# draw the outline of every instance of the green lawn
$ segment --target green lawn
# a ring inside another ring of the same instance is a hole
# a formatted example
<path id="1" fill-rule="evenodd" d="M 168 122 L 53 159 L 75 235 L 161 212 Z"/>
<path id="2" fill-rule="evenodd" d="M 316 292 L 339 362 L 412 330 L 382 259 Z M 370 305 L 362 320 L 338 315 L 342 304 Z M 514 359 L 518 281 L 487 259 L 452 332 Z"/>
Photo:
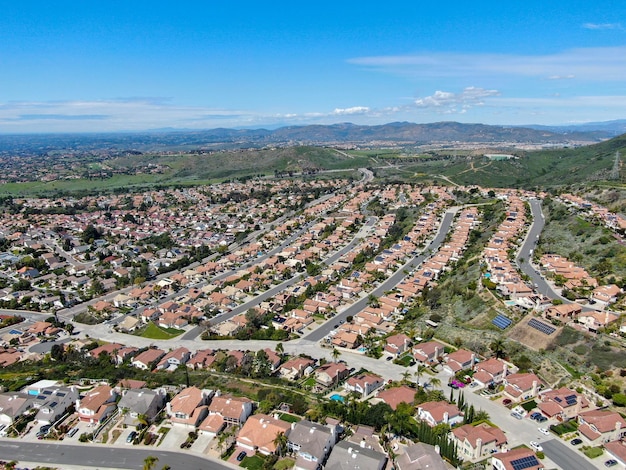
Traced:
<path id="1" fill-rule="evenodd" d="M 185 332 L 181 330 L 162 328 L 151 322 L 142 333 L 141 336 L 145 338 L 156 339 L 171 339 Z"/>
<path id="2" fill-rule="evenodd" d="M 530 401 L 521 404 L 521 405 L 524 410 L 529 411 L 533 409 L 537 406 L 537 404 L 534 400 L 530 400 Z"/>
<path id="3" fill-rule="evenodd" d="M 297 422 L 301 420 L 301 418 L 297 416 L 286 413 L 282 413 L 279 415 L 279 419 L 291 423 Z"/>
<path id="4" fill-rule="evenodd" d="M 250 470 L 262 470 L 264 462 L 264 459 L 257 455 L 250 457 L 246 456 L 243 460 L 239 466 Z"/>
<path id="5" fill-rule="evenodd" d="M 560 436 L 566 433 L 575 432 L 578 428 L 578 423 L 574 420 L 564 422 L 557 425 L 550 425 L 550 429 L 558 435 Z"/>
<path id="6" fill-rule="evenodd" d="M 582 451 L 587 457 L 592 459 L 601 456 L 603 453 L 603 449 L 600 447 L 595 447 L 583 446 L 581 449 Z"/>
<path id="7" fill-rule="evenodd" d="M 403 356 L 394 360 L 393 362 L 397 364 L 401 365 L 405 367 L 408 367 L 413 360 L 413 357 L 409 354 L 407 354 Z"/>

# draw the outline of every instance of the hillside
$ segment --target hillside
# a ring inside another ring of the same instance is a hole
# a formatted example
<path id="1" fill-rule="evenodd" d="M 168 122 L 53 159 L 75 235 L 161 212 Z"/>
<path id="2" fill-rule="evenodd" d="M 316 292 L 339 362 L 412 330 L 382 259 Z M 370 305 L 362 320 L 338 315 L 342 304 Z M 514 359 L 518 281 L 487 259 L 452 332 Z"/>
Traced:
<path id="1" fill-rule="evenodd" d="M 614 165 L 616 152 L 620 152 L 622 162 L 626 156 L 626 134 L 604 142 L 588 146 L 571 149 L 546 150 L 531 152 L 512 152 L 518 158 L 502 161 L 492 161 L 484 157 L 454 157 L 403 166 L 403 170 L 409 170 L 418 174 L 431 175 L 444 175 L 459 184 L 477 184 L 482 186 L 505 187 L 537 187 L 607 180 Z M 626 169 L 622 163 L 620 179 L 623 183 Z"/>
<path id="2" fill-rule="evenodd" d="M 550 129 L 534 129 L 521 127 L 445 122 L 418 124 L 407 122 L 397 122 L 381 125 L 369 126 L 346 123 L 327 125 L 288 126 L 273 130 L 261 129 L 231 129 L 221 128 L 205 130 L 163 130 L 151 132 L 139 132 L 96 134 L 46 134 L 0 135 L 0 155 L 39 155 L 67 151 L 116 151 L 123 152 L 131 150 L 145 152 L 180 150 L 246 148 L 257 148 L 272 145 L 320 145 L 338 143 L 369 144 L 373 142 L 384 142 L 407 145 L 412 145 L 439 142 L 502 143 L 566 144 L 570 142 L 596 142 L 612 136 L 610 132 L 599 130 L 566 131 L 560 132 Z"/>

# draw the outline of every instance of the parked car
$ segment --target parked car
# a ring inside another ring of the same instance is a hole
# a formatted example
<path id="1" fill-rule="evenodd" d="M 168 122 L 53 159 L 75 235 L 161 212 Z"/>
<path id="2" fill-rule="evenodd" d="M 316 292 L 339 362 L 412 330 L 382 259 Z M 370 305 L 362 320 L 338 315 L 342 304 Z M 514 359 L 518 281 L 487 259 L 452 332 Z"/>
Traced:
<path id="1" fill-rule="evenodd" d="M 516 412 L 512 412 L 510 415 L 515 418 L 520 420 L 523 419 L 523 416 L 520 414 Z"/>
<path id="2" fill-rule="evenodd" d="M 127 437 L 126 442 L 129 443 L 133 442 L 137 434 L 135 431 L 131 431 L 129 435 Z"/>
<path id="3" fill-rule="evenodd" d="M 43 425 L 36 434 L 36 437 L 39 439 L 43 439 L 48 433 L 51 427 L 51 425 Z"/>
<path id="4" fill-rule="evenodd" d="M 583 440 L 579 438 L 575 438 L 570 441 L 570 444 L 574 445 L 574 446 L 582 444 Z"/>
<path id="5" fill-rule="evenodd" d="M 542 416 L 541 413 L 537 412 L 534 412 L 530 414 L 530 418 L 534 420 L 535 420 L 541 416 Z"/>
<path id="6" fill-rule="evenodd" d="M 512 400 L 507 398 L 502 401 L 503 405 L 507 406 L 512 403 Z"/>
<path id="7" fill-rule="evenodd" d="M 68 432 L 68 436 L 71 437 L 73 437 L 79 430 L 79 428 L 78 427 L 74 427 Z"/>
<path id="8" fill-rule="evenodd" d="M 548 419 L 544 416 L 542 415 L 537 418 L 536 417 L 536 421 L 540 423 L 548 421 L 546 420 Z"/>
<path id="9" fill-rule="evenodd" d="M 612 467 L 618 464 L 618 462 L 616 460 L 612 459 L 605 461 L 604 465 L 607 467 Z"/>
<path id="10" fill-rule="evenodd" d="M 543 451 L 543 450 L 542 446 L 538 443 L 534 441 L 530 441 L 530 447 L 537 452 Z"/>
<path id="11" fill-rule="evenodd" d="M 247 455 L 247 453 L 246 451 L 242 451 L 237 455 L 236 460 L 241 462 Z"/>
<path id="12" fill-rule="evenodd" d="M 545 435 L 549 435 L 550 434 L 548 430 L 548 429 L 540 427 L 539 426 L 538 431 L 541 433 Z"/>

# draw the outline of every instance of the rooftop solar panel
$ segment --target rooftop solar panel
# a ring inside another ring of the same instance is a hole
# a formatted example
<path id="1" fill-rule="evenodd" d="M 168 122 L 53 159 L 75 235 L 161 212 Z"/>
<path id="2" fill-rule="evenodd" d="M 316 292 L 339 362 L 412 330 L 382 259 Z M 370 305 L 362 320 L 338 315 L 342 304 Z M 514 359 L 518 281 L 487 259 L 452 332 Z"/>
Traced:
<path id="1" fill-rule="evenodd" d="M 510 463 L 514 470 L 522 470 L 540 465 L 537 459 L 535 456 L 528 456 L 518 459 L 514 460 Z"/>

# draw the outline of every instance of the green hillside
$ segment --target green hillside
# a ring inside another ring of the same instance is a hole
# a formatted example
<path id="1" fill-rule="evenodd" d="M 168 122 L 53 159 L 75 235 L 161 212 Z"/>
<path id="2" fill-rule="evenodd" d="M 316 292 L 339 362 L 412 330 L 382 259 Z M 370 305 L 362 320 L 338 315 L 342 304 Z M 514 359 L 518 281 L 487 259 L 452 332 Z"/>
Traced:
<path id="1" fill-rule="evenodd" d="M 459 157 L 443 160 L 408 165 L 402 168 L 420 175 L 444 175 L 459 184 L 469 185 L 474 184 L 490 187 L 540 187 L 608 180 L 614 164 L 616 152 L 620 152 L 622 167 L 626 156 L 626 134 L 595 145 L 571 149 L 546 150 L 531 152 L 511 152 L 518 158 L 502 161 L 491 161 L 485 157 Z M 619 183 L 624 183 L 626 168 L 621 168 Z"/>

